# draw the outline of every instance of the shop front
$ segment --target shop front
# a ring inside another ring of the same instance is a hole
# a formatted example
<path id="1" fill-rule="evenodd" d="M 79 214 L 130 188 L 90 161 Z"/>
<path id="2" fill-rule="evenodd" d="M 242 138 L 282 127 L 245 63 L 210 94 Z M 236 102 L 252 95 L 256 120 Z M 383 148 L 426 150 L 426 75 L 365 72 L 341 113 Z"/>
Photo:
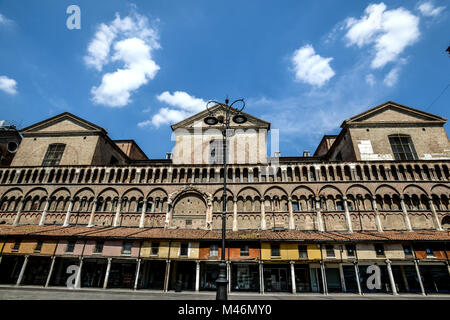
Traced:
<path id="1" fill-rule="evenodd" d="M 164 290 L 164 283 L 166 267 L 166 260 L 142 260 L 139 280 L 139 284 L 138 289 L 143 289 Z"/>
<path id="2" fill-rule="evenodd" d="M 218 275 L 219 270 L 218 263 L 219 262 L 204 262 L 200 263 L 200 290 L 209 291 L 207 290 L 213 291 L 217 290 L 216 289 L 216 282 Z"/>
<path id="3" fill-rule="evenodd" d="M 449 272 L 446 265 L 442 263 L 438 265 L 426 265 L 420 264 L 420 271 L 423 281 L 423 285 L 426 293 L 450 293 L 450 277 Z"/>
<path id="4" fill-rule="evenodd" d="M 263 267 L 264 289 L 265 292 L 291 292 L 291 279 L 290 264 L 264 264 Z"/>
<path id="5" fill-rule="evenodd" d="M 195 290 L 196 263 L 192 261 L 173 261 L 173 266 L 171 274 L 171 280 L 169 284 L 169 290 Z"/>
<path id="6" fill-rule="evenodd" d="M 24 256 L 12 255 L 3 255 L 0 265 L 0 284 L 16 284 L 24 261 Z"/>
<path id="7" fill-rule="evenodd" d="M 398 293 L 421 293 L 420 283 L 417 276 L 417 272 L 415 267 L 412 263 L 408 265 L 397 265 L 393 264 L 391 268 L 392 268 L 393 275 L 397 290 Z"/>
<path id="8" fill-rule="evenodd" d="M 104 282 L 107 266 L 107 259 L 84 259 L 82 268 L 81 273 L 81 287 L 94 288 L 103 288 Z"/>
<path id="9" fill-rule="evenodd" d="M 51 257 L 39 256 L 30 256 L 28 260 L 21 284 L 26 285 L 45 286 L 46 281 L 50 270 L 51 262 Z"/>
<path id="10" fill-rule="evenodd" d="M 358 284 L 357 280 L 356 271 L 354 266 L 353 264 L 351 265 L 343 265 L 343 270 L 346 292 L 351 293 L 359 293 L 358 288 Z"/>
<path id="11" fill-rule="evenodd" d="M 70 258 L 57 257 L 55 260 L 54 266 L 51 277 L 49 285 L 52 286 L 66 286 L 67 284 L 66 283 L 68 279 L 73 273 L 68 273 L 68 267 L 72 265 L 77 266 L 81 265 L 80 264 L 80 260 L 77 258 Z"/>
<path id="12" fill-rule="evenodd" d="M 231 291 L 259 292 L 260 288 L 259 281 L 259 265 L 256 263 L 231 263 Z"/>
<path id="13" fill-rule="evenodd" d="M 136 260 L 118 260 L 113 259 L 111 263 L 110 273 L 109 274 L 107 288 L 118 288 L 131 289 L 134 287 L 134 283 L 136 271 L 137 264 Z"/>
<path id="14" fill-rule="evenodd" d="M 339 270 L 339 266 L 337 265 L 327 265 L 326 263 L 325 268 L 327 291 L 330 293 L 335 293 L 342 292 L 341 278 L 340 275 Z"/>
<path id="15" fill-rule="evenodd" d="M 296 292 L 311 292 L 311 287 L 310 270 L 308 265 L 306 264 L 296 264 L 294 267 L 295 276 Z"/>
<path id="16" fill-rule="evenodd" d="M 375 273 L 372 271 L 368 272 L 368 267 L 371 265 L 365 265 L 359 264 L 359 270 L 361 289 L 363 293 L 392 293 L 392 289 L 386 265 L 377 264 L 380 269 L 380 275 L 381 285 L 380 289 L 373 288 L 373 289 L 369 288 L 367 281 L 370 276 Z"/>

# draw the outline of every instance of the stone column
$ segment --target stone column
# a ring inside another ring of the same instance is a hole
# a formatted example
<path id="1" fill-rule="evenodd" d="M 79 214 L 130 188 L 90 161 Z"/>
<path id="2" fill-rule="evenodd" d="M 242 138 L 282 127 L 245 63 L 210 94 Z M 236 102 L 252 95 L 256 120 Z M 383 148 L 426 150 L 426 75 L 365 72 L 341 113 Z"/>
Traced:
<path id="1" fill-rule="evenodd" d="M 373 209 L 375 213 L 375 220 L 378 233 L 379 232 L 383 232 L 382 224 L 381 221 L 379 213 L 377 206 L 376 199 L 377 198 L 373 197 L 371 198 L 372 202 Z"/>
<path id="2" fill-rule="evenodd" d="M 405 272 L 404 267 L 403 265 L 400 265 L 400 269 L 401 271 L 402 277 L 405 287 L 406 291 L 409 292 L 410 290 L 409 286 Z"/>
<path id="3" fill-rule="evenodd" d="M 346 220 L 347 228 L 349 232 L 353 232 L 352 227 L 351 218 L 349 210 L 347 201 L 347 197 L 344 196 L 343 198 L 343 202 L 344 206 Z"/>
<path id="4" fill-rule="evenodd" d="M 266 226 L 265 211 L 265 203 L 264 205 L 265 200 L 263 199 L 261 199 L 261 230 L 266 230 Z"/>
<path id="5" fill-rule="evenodd" d="M 164 282 L 164 286 L 163 290 L 164 292 L 168 292 L 169 281 L 170 277 L 170 266 L 171 260 L 167 260 L 166 263 L 165 277 Z"/>
<path id="6" fill-rule="evenodd" d="M 362 295 L 361 285 L 360 281 L 359 270 L 358 263 L 356 260 L 354 263 L 354 267 L 356 278 L 356 279 L 358 290 L 359 295 Z"/>
<path id="7" fill-rule="evenodd" d="M 171 222 L 172 218 L 172 212 L 171 199 L 169 199 L 167 203 L 168 207 L 166 215 L 165 224 L 165 226 L 166 228 L 170 227 Z"/>
<path id="8" fill-rule="evenodd" d="M 19 206 L 15 219 L 13 223 L 13 225 L 17 226 L 19 223 L 22 212 L 22 211 L 24 208 L 25 201 L 26 200 L 22 199 L 21 198 Z"/>
<path id="9" fill-rule="evenodd" d="M 196 261 L 196 268 L 195 285 L 195 292 L 199 292 L 200 284 L 200 262 L 198 261 Z"/>
<path id="10" fill-rule="evenodd" d="M 41 226 L 45 224 L 45 220 L 49 206 L 50 201 L 51 200 L 47 199 L 42 213 L 41 220 L 40 219 L 39 225 Z"/>
<path id="11" fill-rule="evenodd" d="M 450 265 L 448 261 L 444 264 L 446 264 L 448 271 L 450 277 Z M 1 263 L 1 259 L 0 261 Z"/>
<path id="12" fill-rule="evenodd" d="M 436 211 L 434 204 L 431 197 L 429 197 L 428 200 L 431 211 L 432 211 L 434 223 L 436 230 L 443 231 L 442 227 L 440 223 L 439 218 Z"/>
<path id="13" fill-rule="evenodd" d="M 386 262 L 387 269 L 390 282 L 393 295 L 398 295 L 397 289 L 396 286 L 395 281 L 392 270 L 391 265 L 391 261 L 389 260 L 384 261 Z"/>
<path id="14" fill-rule="evenodd" d="M 406 226 L 408 231 L 412 231 L 411 223 L 409 218 L 406 206 L 404 202 L 404 196 L 402 195 L 400 195 L 400 202 L 404 217 L 405 223 Z"/>
<path id="15" fill-rule="evenodd" d="M 290 196 L 288 199 L 289 221 L 289 230 L 294 230 L 295 228 L 295 222 L 293 212 L 292 199 Z"/>
<path id="16" fill-rule="evenodd" d="M 120 222 L 120 214 L 122 202 L 122 198 L 119 198 L 116 210 L 113 226 L 116 227 L 118 227 Z"/>
<path id="17" fill-rule="evenodd" d="M 81 279 L 81 275 L 83 263 L 83 257 L 81 257 L 80 260 L 80 262 L 78 270 L 76 277 L 75 284 L 75 288 L 77 288 L 77 289 L 81 287 L 80 283 Z"/>
<path id="18" fill-rule="evenodd" d="M 45 287 L 48 287 L 51 279 L 52 273 L 54 268 L 54 264 L 55 262 L 56 256 L 52 256 L 51 259 L 51 263 L 49 272 L 46 280 Z"/>
<path id="19" fill-rule="evenodd" d="M 259 261 L 259 273 L 260 289 L 260 294 L 264 294 L 264 285 L 263 270 L 263 266 L 262 261 Z"/>
<path id="20" fill-rule="evenodd" d="M 320 260 L 320 266 L 322 275 L 322 279 L 323 293 L 324 295 L 328 295 L 328 290 L 327 286 L 326 273 L 324 262 L 323 259 L 321 262 Z"/>
<path id="21" fill-rule="evenodd" d="M 69 202 L 69 206 L 67 211 L 66 214 L 65 220 L 63 226 L 65 227 L 69 226 L 70 222 L 70 218 L 72 209 L 73 207 L 74 199 L 70 199 Z"/>
<path id="22" fill-rule="evenodd" d="M 141 262 L 141 258 L 137 259 L 137 263 L 136 270 L 134 286 L 134 290 L 138 290 L 137 289 L 139 278 Z"/>
<path id="23" fill-rule="evenodd" d="M 18 277 L 16 284 L 16 286 L 19 286 L 21 284 L 24 273 L 27 265 L 29 256 L 27 255 L 26 255 Z"/>
<path id="24" fill-rule="evenodd" d="M 414 259 L 415 268 L 416 270 L 417 276 L 421 290 L 421 294 L 425 296 L 426 295 L 423 283 L 420 272 L 418 261 L 417 259 Z"/>
<path id="25" fill-rule="evenodd" d="M 94 221 L 95 213 L 98 199 L 96 197 L 93 202 L 93 203 L 90 216 L 89 221 L 87 227 L 93 227 L 94 225 Z"/>
<path id="26" fill-rule="evenodd" d="M 228 294 L 231 290 L 231 268 L 230 261 L 226 261 L 227 267 L 227 274 L 228 284 L 227 288 L 228 290 Z"/>
<path id="27" fill-rule="evenodd" d="M 147 208 L 147 199 L 142 200 L 144 201 L 143 203 L 141 215 L 140 219 L 139 228 L 144 228 L 145 222 L 145 216 Z"/>
<path id="28" fill-rule="evenodd" d="M 341 283 L 342 290 L 345 294 L 346 290 L 345 278 L 344 276 L 343 267 L 342 263 L 339 263 L 339 271 Z"/>
<path id="29" fill-rule="evenodd" d="M 107 287 L 109 277 L 111 266 L 112 258 L 108 258 L 107 268 L 106 271 L 103 287 L 103 289 L 106 289 Z"/>
<path id="30" fill-rule="evenodd" d="M 238 222 L 237 205 L 237 200 L 235 197 L 233 200 L 233 220 L 232 231 L 237 231 L 238 229 Z"/>
<path id="31" fill-rule="evenodd" d="M 318 198 L 317 196 L 315 199 L 316 214 L 317 218 L 318 230 L 319 232 L 323 232 L 324 230 L 323 218 L 322 217 L 321 209 L 320 205 L 321 205 L 319 196 Z"/>
<path id="32" fill-rule="evenodd" d="M 295 272 L 294 261 L 290 261 L 291 279 L 291 290 L 294 295 L 296 292 L 296 283 Z"/>

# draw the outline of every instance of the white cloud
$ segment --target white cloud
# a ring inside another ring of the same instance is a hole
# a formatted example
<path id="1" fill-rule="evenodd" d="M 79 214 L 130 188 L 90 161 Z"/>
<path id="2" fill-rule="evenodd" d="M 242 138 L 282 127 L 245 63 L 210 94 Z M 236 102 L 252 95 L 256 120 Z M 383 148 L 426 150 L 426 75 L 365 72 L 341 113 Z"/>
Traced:
<path id="1" fill-rule="evenodd" d="M 430 0 L 419 5 L 418 8 L 422 15 L 429 17 L 434 17 L 439 15 L 446 7 L 442 6 L 438 7 L 434 7 L 433 3 Z"/>
<path id="2" fill-rule="evenodd" d="M 176 123 L 196 113 L 203 111 L 206 107 L 206 101 L 200 98 L 194 97 L 183 91 L 176 91 L 172 94 L 166 91 L 157 96 L 158 100 L 170 106 L 171 108 L 164 107 L 159 110 L 157 114 L 153 115 L 152 119 L 137 123 L 139 127 L 153 126 L 158 127 L 163 124 Z"/>
<path id="3" fill-rule="evenodd" d="M 305 45 L 294 52 L 292 59 L 292 62 L 294 66 L 295 76 L 296 80 L 320 87 L 326 83 L 330 79 L 335 75 L 335 73 L 328 63 L 334 58 L 325 58 L 315 53 L 314 48 L 310 45 Z"/>
<path id="4" fill-rule="evenodd" d="M 17 82 L 13 79 L 9 78 L 6 76 L 0 76 L 0 90 L 12 95 L 17 94 Z"/>
<path id="5" fill-rule="evenodd" d="M 392 68 L 389 73 L 385 76 L 384 81 L 383 79 L 384 84 L 390 87 L 394 86 L 397 82 L 399 77 L 400 68 L 401 67 L 397 66 L 393 68 Z"/>
<path id="6" fill-rule="evenodd" d="M 0 12 L 0 25 L 9 25 L 13 23 L 13 21 L 7 18 L 2 14 Z"/>
<path id="7" fill-rule="evenodd" d="M 366 75 L 365 79 L 366 83 L 370 85 L 371 86 L 375 85 L 375 78 L 373 74 L 369 74 L 367 75 Z"/>
<path id="8" fill-rule="evenodd" d="M 153 79 L 160 68 L 153 59 L 151 54 L 154 49 L 160 48 L 158 41 L 158 35 L 155 29 L 150 27 L 147 18 L 133 12 L 132 14 L 122 19 L 118 13 L 115 18 L 109 25 L 103 24 L 100 25 L 94 37 L 88 46 L 88 53 L 84 58 L 86 65 L 100 71 L 107 65 L 111 63 L 119 62 L 123 63 L 123 68 L 119 68 L 115 71 L 103 75 L 101 84 L 97 87 L 94 86 L 91 90 L 93 97 L 93 102 L 111 107 L 121 107 L 125 106 L 131 102 L 131 94 L 149 81 Z M 111 46 L 113 50 L 111 54 Z"/>
<path id="9" fill-rule="evenodd" d="M 365 13 L 360 19 L 350 18 L 346 19 L 346 26 L 347 32 L 345 36 L 349 45 L 354 45 L 361 47 L 369 45 L 373 45 L 375 51 L 375 55 L 372 60 L 371 65 L 373 69 L 381 68 L 388 63 L 396 60 L 406 47 L 411 45 L 417 41 L 420 35 L 419 28 L 419 18 L 406 9 L 401 8 L 390 10 L 386 10 L 386 6 L 383 2 L 379 4 L 371 4 L 365 9 Z"/>

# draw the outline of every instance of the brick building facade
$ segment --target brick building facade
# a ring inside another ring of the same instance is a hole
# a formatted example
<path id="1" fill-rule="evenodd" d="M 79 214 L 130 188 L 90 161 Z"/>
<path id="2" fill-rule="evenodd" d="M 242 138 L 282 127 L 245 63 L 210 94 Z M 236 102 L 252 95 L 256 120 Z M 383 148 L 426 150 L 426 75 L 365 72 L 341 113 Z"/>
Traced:
<path id="1" fill-rule="evenodd" d="M 110 140 L 105 129 L 69 113 L 64 113 L 22 129 L 20 144 L 11 161 L 0 168 L 0 284 L 66 286 L 68 265 L 78 265 L 81 271 L 77 282 L 83 287 L 173 290 L 177 280 L 181 280 L 184 290 L 214 290 L 220 251 L 220 236 L 223 180 L 227 178 L 227 260 L 230 291 L 279 292 L 328 292 L 450 293 L 450 242 L 449 173 L 450 143 L 444 128 L 445 118 L 392 102 L 387 102 L 342 122 L 340 134 L 324 136 L 313 156 L 293 157 L 266 157 L 266 142 L 271 124 L 247 114 L 248 121 L 242 126 L 233 123 L 227 154 L 230 164 L 226 173 L 222 170 L 221 128 L 205 125 L 206 110 L 174 125 L 175 147 L 166 159 L 149 159 L 133 140 Z M 371 290 L 366 284 L 371 265 L 379 266 L 381 274 L 381 288 Z M 211 110 L 219 117 L 224 110 L 218 105 Z"/>

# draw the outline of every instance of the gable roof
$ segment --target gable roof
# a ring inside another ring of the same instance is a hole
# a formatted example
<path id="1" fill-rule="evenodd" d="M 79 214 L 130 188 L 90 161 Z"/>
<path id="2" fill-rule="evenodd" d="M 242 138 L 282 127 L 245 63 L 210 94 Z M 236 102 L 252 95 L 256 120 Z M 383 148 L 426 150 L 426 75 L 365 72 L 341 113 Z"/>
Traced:
<path id="1" fill-rule="evenodd" d="M 68 120 L 86 131 L 101 133 L 106 135 L 107 131 L 103 128 L 92 123 L 75 115 L 68 112 L 65 112 L 44 120 L 29 126 L 20 130 L 21 133 L 25 135 L 30 134 L 37 133 L 40 131 L 55 125 L 61 122 Z"/>
<path id="2" fill-rule="evenodd" d="M 400 113 L 402 113 L 410 119 L 409 123 L 418 123 L 441 124 L 445 124 L 447 119 L 424 111 L 407 106 L 392 101 L 388 101 L 384 103 L 377 106 L 352 117 L 343 121 L 341 125 L 341 129 L 342 128 L 362 123 L 367 124 L 379 123 L 381 122 L 385 124 L 394 124 L 400 122 L 397 120 L 387 121 L 383 120 L 383 121 L 369 120 L 377 115 L 378 115 L 387 110 L 394 110 Z"/>
<path id="3" fill-rule="evenodd" d="M 210 108 L 209 107 L 209 111 L 206 109 L 183 120 L 170 126 L 174 130 L 180 128 L 184 128 L 190 125 L 199 120 L 203 122 L 203 119 L 208 116 L 210 112 L 216 112 L 224 109 L 224 107 L 218 104 L 216 105 Z M 247 118 L 249 120 L 255 124 L 255 127 L 262 128 L 266 128 L 264 129 L 270 130 L 270 123 L 242 111 L 241 114 L 245 115 Z M 231 107 L 232 111 L 239 112 L 239 110 Z"/>

